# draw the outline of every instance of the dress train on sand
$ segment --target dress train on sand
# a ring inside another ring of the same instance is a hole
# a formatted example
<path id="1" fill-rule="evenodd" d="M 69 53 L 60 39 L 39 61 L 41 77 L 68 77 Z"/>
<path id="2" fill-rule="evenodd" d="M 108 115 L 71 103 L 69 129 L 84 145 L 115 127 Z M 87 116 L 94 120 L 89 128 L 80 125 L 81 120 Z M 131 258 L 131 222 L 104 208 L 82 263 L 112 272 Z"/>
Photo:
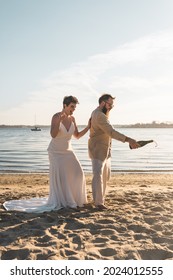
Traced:
<path id="1" fill-rule="evenodd" d="M 17 200 L 6 201 L 3 205 L 7 211 L 18 211 L 30 213 L 39 213 L 48 212 L 54 210 L 58 210 L 65 207 L 76 208 L 77 206 L 81 207 L 87 203 L 86 189 L 86 185 L 84 173 L 80 164 L 76 156 L 73 151 L 71 144 L 71 139 L 74 132 L 74 126 L 73 121 L 68 131 L 61 122 L 58 134 L 55 138 L 52 139 L 48 147 L 49 161 L 50 165 L 49 170 L 49 195 L 48 197 Z"/>

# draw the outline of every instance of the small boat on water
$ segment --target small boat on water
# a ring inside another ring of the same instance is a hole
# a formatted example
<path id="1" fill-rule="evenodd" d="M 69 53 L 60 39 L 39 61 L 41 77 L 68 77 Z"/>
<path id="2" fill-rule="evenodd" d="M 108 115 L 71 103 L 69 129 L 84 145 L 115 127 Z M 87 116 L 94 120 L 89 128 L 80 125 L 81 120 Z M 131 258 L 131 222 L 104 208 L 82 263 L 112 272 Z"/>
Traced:
<path id="1" fill-rule="evenodd" d="M 41 129 L 38 125 L 37 127 L 36 116 L 35 114 L 35 125 L 32 129 L 31 127 L 31 131 L 41 131 Z"/>
<path id="2" fill-rule="evenodd" d="M 33 128 L 31 128 L 31 131 L 41 131 L 41 128 L 36 126 Z"/>

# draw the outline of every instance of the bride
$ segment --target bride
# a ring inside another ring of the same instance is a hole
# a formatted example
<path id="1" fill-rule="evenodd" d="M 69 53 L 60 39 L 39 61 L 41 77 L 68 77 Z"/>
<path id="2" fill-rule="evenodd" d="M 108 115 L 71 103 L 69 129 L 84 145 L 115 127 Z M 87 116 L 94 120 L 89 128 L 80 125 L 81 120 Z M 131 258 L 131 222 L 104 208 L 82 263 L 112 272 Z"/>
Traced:
<path id="1" fill-rule="evenodd" d="M 72 136 L 79 138 L 86 134 L 90 127 L 90 119 L 86 128 L 79 132 L 74 117 L 72 116 L 78 102 L 77 98 L 73 96 L 65 96 L 63 102 L 63 110 L 53 115 L 51 125 L 50 133 L 52 138 L 48 147 L 49 161 L 50 164 L 49 169 L 49 196 L 46 198 L 36 198 L 6 201 L 3 205 L 6 210 L 12 210 L 26 212 L 40 213 L 53 210 L 57 210 L 66 207 L 74 208 L 82 206 L 87 203 L 86 188 L 85 177 L 81 166 L 71 146 L 71 140 Z"/>

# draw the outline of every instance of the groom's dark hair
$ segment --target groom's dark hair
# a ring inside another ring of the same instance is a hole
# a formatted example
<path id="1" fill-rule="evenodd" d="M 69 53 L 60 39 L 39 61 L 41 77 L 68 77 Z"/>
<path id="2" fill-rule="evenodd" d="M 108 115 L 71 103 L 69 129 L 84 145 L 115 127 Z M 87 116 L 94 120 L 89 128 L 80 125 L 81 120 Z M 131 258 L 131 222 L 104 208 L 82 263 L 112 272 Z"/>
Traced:
<path id="1" fill-rule="evenodd" d="M 109 94 L 103 94 L 99 99 L 99 103 L 100 105 L 102 101 L 107 101 L 109 98 L 114 99 L 116 98 L 114 97 L 113 97 Z"/>
<path id="2" fill-rule="evenodd" d="M 65 96 L 63 100 L 63 105 L 64 105 L 68 106 L 70 103 L 79 104 L 78 99 L 76 97 L 72 96 Z"/>

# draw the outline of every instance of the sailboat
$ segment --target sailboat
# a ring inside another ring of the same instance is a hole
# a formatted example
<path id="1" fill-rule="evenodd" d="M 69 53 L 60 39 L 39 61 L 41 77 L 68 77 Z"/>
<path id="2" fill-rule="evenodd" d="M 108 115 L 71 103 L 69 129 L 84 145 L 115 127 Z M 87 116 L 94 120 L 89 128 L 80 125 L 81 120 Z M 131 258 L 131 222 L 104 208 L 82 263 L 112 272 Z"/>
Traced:
<path id="1" fill-rule="evenodd" d="M 35 117 L 35 125 L 32 129 L 31 127 L 31 131 L 41 131 L 41 128 L 36 125 L 36 114 Z"/>
<path id="2" fill-rule="evenodd" d="M 35 128 L 31 128 L 31 131 L 41 131 L 41 128 L 37 126 L 33 127 Z"/>

